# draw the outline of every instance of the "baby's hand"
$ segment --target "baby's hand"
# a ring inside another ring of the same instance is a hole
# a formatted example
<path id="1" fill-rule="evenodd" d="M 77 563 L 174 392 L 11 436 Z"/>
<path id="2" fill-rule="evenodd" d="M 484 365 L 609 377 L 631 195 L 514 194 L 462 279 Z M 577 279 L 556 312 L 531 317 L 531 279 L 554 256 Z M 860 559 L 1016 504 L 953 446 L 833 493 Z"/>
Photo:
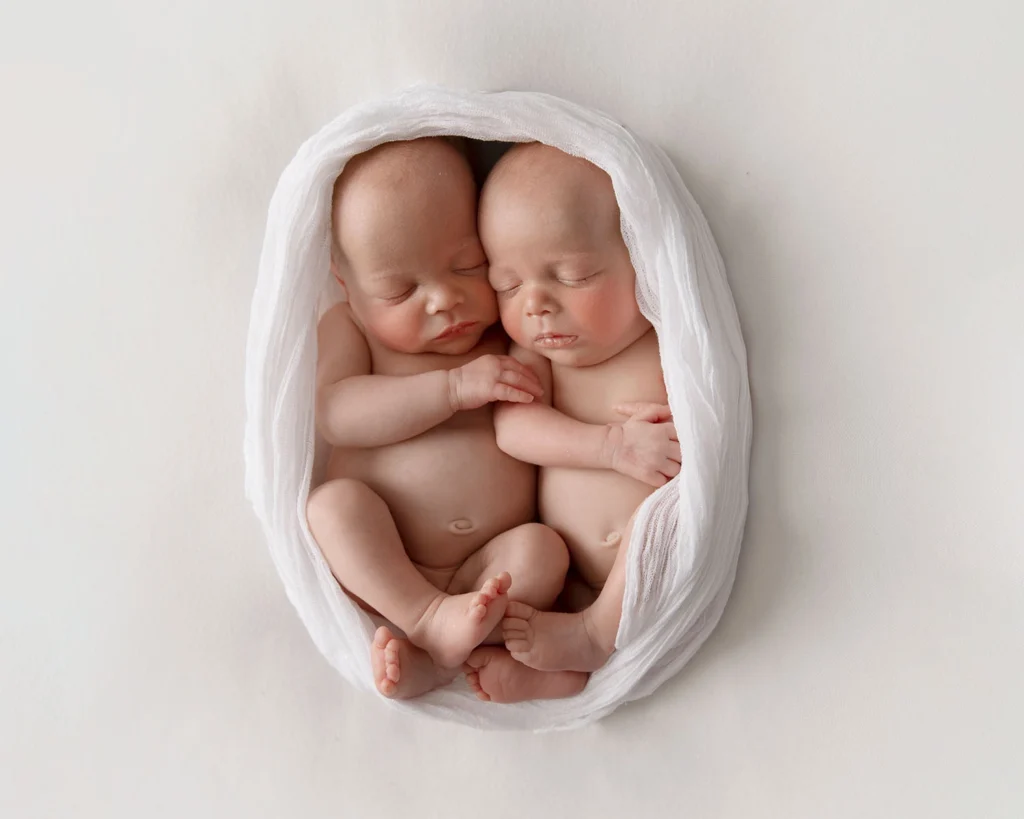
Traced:
<path id="1" fill-rule="evenodd" d="M 612 446 L 611 464 L 614 470 L 652 486 L 660 487 L 680 472 L 681 453 L 675 428 L 670 420 L 671 414 L 668 405 L 648 404 L 632 404 L 615 407 L 616 411 L 631 416 L 628 421 L 611 426 Z"/>
<path id="2" fill-rule="evenodd" d="M 530 367 L 507 355 L 484 355 L 461 367 L 449 371 L 449 393 L 452 409 L 456 411 L 476 409 L 494 401 L 504 401 L 520 403 L 529 403 L 542 396 L 543 390 L 539 379 Z"/>

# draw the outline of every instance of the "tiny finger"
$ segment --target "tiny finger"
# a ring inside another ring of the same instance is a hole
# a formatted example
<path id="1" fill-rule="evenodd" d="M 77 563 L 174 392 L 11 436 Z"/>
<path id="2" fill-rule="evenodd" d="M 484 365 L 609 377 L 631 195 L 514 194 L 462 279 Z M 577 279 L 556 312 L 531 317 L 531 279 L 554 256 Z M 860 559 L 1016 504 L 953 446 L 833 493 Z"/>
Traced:
<path id="1" fill-rule="evenodd" d="M 530 403 L 534 401 L 534 396 L 520 389 L 500 383 L 496 386 L 494 394 L 496 400 L 517 403 Z"/>
<path id="2" fill-rule="evenodd" d="M 499 382 L 516 387 L 538 398 L 543 395 L 543 390 L 540 383 L 519 372 L 509 370 L 502 373 Z"/>
<path id="3" fill-rule="evenodd" d="M 504 358 L 505 368 L 512 369 L 525 374 L 539 381 L 539 377 L 533 369 L 532 367 L 510 356 Z"/>
<path id="4" fill-rule="evenodd" d="M 645 474 L 644 481 L 646 483 L 657 488 L 661 487 L 667 482 L 667 478 L 659 472 L 652 471 Z"/>

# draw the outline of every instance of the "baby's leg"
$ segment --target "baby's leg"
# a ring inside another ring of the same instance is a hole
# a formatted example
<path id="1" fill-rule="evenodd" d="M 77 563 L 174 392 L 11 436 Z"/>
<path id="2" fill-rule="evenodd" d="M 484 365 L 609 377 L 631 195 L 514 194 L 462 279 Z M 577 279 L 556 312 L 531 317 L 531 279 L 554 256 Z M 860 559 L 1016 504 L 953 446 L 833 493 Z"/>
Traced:
<path id="1" fill-rule="evenodd" d="M 565 585 L 556 603 L 555 611 L 574 613 L 582 611 L 594 603 L 597 597 L 597 593 L 582 577 L 578 572 L 571 568 L 566 578 Z"/>
<path id="2" fill-rule="evenodd" d="M 436 663 L 445 668 L 458 668 L 470 653 L 498 624 L 507 604 L 508 575 L 493 576 L 480 584 L 479 591 L 452 596 L 440 591 L 424 578 L 408 558 L 389 510 L 383 500 L 362 482 L 340 478 L 322 485 L 311 494 L 307 506 L 307 516 L 311 531 L 339 583 L 353 595 L 364 601 L 405 632 L 413 644 L 427 651 Z"/>
<path id="3" fill-rule="evenodd" d="M 582 611 L 574 613 L 540 612 L 522 603 L 509 603 L 502 625 L 504 641 L 513 658 L 530 667 L 545 671 L 593 671 L 603 666 L 613 651 L 622 611 L 627 553 L 635 518 L 635 514 L 622 534 L 621 544 L 606 582 L 594 603 Z"/>
<path id="4" fill-rule="evenodd" d="M 467 559 L 458 569 L 447 588 L 448 593 L 457 594 L 475 590 L 489 578 L 504 572 L 509 573 L 514 579 L 508 593 L 509 600 L 522 602 L 538 609 L 548 609 L 553 605 L 563 587 L 569 566 L 569 553 L 563 539 L 550 527 L 536 523 L 528 523 L 499 534 Z"/>

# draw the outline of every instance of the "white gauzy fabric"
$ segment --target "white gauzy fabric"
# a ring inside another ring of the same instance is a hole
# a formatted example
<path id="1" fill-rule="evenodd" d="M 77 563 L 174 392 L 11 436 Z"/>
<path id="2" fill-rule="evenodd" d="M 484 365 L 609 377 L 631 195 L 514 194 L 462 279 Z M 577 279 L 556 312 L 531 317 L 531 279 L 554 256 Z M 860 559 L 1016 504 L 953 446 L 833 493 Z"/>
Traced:
<path id="1" fill-rule="evenodd" d="M 683 454 L 681 474 L 650 496 L 640 508 L 629 551 L 626 591 L 615 653 L 576 698 L 502 705 L 477 701 L 463 681 L 412 701 L 392 705 L 485 728 L 538 730 L 577 726 L 602 717 L 623 703 L 649 695 L 691 658 L 720 619 L 734 579 L 746 513 L 751 414 L 745 350 L 723 263 L 704 217 L 664 153 L 601 114 L 545 94 L 521 92 L 479 93 L 418 86 L 392 98 L 352 107 L 308 140 L 285 170 L 272 198 L 252 308 L 247 351 L 246 397 L 248 414 L 245 445 L 247 488 L 288 595 L 318 648 L 341 674 L 357 688 L 374 691 L 368 654 L 374 624 L 340 590 L 307 528 L 305 510 L 314 460 L 314 380 L 318 302 L 329 288 L 329 212 L 334 181 L 350 158 L 384 142 L 440 135 L 509 142 L 539 141 L 589 160 L 610 174 L 620 208 L 622 231 L 637 273 L 637 300 L 658 333 L 667 390 Z"/>

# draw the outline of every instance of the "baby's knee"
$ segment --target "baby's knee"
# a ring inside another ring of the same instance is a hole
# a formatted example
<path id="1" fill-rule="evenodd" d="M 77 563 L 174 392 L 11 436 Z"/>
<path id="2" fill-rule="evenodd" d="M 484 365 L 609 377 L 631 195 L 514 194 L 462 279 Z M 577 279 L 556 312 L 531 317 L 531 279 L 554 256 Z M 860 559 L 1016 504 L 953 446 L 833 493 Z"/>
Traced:
<path id="1" fill-rule="evenodd" d="M 550 527 L 539 523 L 527 524 L 527 531 L 525 537 L 524 551 L 530 561 L 546 565 L 554 572 L 564 577 L 570 565 L 570 554 L 564 539 L 554 530 Z"/>
<path id="2" fill-rule="evenodd" d="M 518 578 L 520 588 L 527 584 L 544 599 L 551 598 L 546 605 L 553 601 L 563 586 L 570 563 L 569 551 L 562 537 L 549 527 L 541 524 L 527 524 L 521 533 L 521 540 L 515 552 L 516 571 L 512 572 L 514 583 Z"/>
<path id="3" fill-rule="evenodd" d="M 310 495 L 306 507 L 307 519 L 311 530 L 315 536 L 320 532 L 328 531 L 343 520 L 350 519 L 357 514 L 364 514 L 376 504 L 383 502 L 376 493 L 361 481 L 349 479 L 336 479 L 317 487 Z"/>

